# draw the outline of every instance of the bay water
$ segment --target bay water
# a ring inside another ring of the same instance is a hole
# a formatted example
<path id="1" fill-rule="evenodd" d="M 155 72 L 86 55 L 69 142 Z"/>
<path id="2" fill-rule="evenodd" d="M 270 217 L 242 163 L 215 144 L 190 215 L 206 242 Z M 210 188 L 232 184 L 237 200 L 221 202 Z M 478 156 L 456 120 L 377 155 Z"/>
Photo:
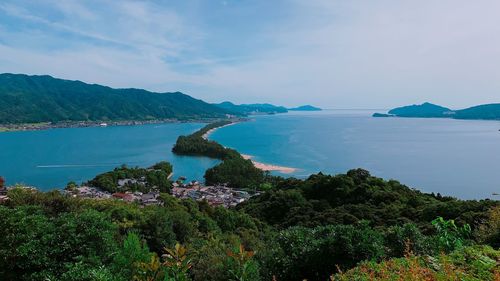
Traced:
<path id="1" fill-rule="evenodd" d="M 266 116 L 255 116 L 249 121 L 222 128 L 212 133 L 210 138 L 264 163 L 296 168 L 295 173 L 283 175 L 304 178 L 313 173 L 321 172 L 331 174 L 344 173 L 350 169 L 361 168 L 369 170 L 373 175 L 389 179 L 395 179 L 411 187 L 427 192 L 439 193 L 466 199 L 497 198 L 492 193 L 500 193 L 500 121 L 406 118 L 371 118 L 372 111 L 342 110 L 319 112 L 296 112 Z M 128 126 L 55 129 L 50 130 L 0 133 L 0 175 L 6 179 L 8 184 L 23 183 L 45 190 L 64 187 L 69 181 L 83 182 L 123 164 L 145 167 L 164 160 L 172 163 L 174 167 L 174 177 L 184 176 L 191 180 L 203 180 L 204 171 L 217 164 L 217 160 L 201 157 L 177 156 L 170 151 L 178 136 L 192 133 L 205 125 L 196 123 L 173 123 Z"/>

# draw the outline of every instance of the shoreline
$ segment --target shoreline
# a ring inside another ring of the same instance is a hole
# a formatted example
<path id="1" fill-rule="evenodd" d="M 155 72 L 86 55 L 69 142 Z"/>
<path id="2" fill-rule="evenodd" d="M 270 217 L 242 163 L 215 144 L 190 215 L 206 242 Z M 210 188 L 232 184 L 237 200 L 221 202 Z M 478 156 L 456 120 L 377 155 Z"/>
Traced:
<path id="1" fill-rule="evenodd" d="M 208 140 L 208 138 L 210 135 L 211 134 L 217 130 L 221 128 L 222 128 L 233 125 L 237 124 L 243 121 L 235 121 L 231 123 L 220 127 L 214 128 L 213 128 L 209 130 L 204 134 L 202 136 L 203 139 Z"/>
<path id="2" fill-rule="evenodd" d="M 297 168 L 281 166 L 269 164 L 264 163 L 253 160 L 252 159 L 254 156 L 243 154 L 239 154 L 246 160 L 250 160 L 256 168 L 257 168 L 263 171 L 270 171 L 268 172 L 274 171 L 279 172 L 285 174 L 290 174 L 295 172 L 298 170 Z M 208 140 L 208 138 L 212 133 L 221 128 L 237 124 L 238 123 L 242 121 L 236 121 L 229 124 L 219 127 L 211 129 L 204 134 L 202 136 L 203 139 Z"/>
<path id="3" fill-rule="evenodd" d="M 261 170 L 266 171 L 275 171 L 280 172 L 284 174 L 290 174 L 295 172 L 299 169 L 295 168 L 268 164 L 256 161 L 251 158 L 255 157 L 251 155 L 242 154 L 242 157 L 247 160 L 251 160 L 255 167 Z"/>
<path id="4" fill-rule="evenodd" d="M 188 119 L 184 120 L 174 119 L 168 119 L 146 120 L 142 121 L 138 120 L 107 121 L 86 121 L 64 122 L 53 123 L 49 122 L 32 123 L 12 124 L 0 124 L 0 133 L 10 132 L 29 131 L 37 131 L 54 129 L 69 128 L 103 127 L 120 126 L 131 126 L 153 124 L 183 123 L 210 123 L 219 120 L 224 120 L 219 118 L 215 118 L 213 119 Z"/>

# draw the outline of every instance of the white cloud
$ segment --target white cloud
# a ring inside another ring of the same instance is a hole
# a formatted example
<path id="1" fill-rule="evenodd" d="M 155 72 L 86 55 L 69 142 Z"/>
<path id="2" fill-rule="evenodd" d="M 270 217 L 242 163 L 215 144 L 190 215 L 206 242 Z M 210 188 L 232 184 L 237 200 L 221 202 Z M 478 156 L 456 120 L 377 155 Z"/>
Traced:
<path id="1" fill-rule="evenodd" d="M 396 1 L 374 2 L 352 1 L 346 2 L 324 1 L 320 2 L 302 2 L 306 5 L 298 8 L 297 18 L 302 28 L 285 30 L 270 30 L 269 38 L 273 37 L 281 48 L 268 51 L 258 60 L 241 65 L 216 67 L 206 78 L 206 83 L 212 83 L 215 89 L 224 88 L 227 92 L 238 93 L 246 100 L 265 99 L 275 102 L 302 103 L 308 102 L 328 105 L 332 107 L 386 107 L 429 100 L 457 107 L 489 102 L 499 102 L 500 80 L 496 77 L 500 63 L 500 40 L 496 35 L 500 28 L 500 19 L 496 14 L 500 7 L 500 2 L 488 1 L 473 2 L 463 1 L 420 1 L 416 2 Z"/>
<path id="2" fill-rule="evenodd" d="M 262 21 L 263 28 L 238 35 L 238 26 L 225 26 L 227 30 L 236 29 L 235 38 L 227 38 L 227 48 L 232 48 L 231 42 L 246 39 L 250 45 L 243 50 L 208 50 L 210 43 L 219 38 L 213 35 L 221 29 L 209 30 L 211 22 L 198 13 L 211 13 L 215 11 L 184 11 L 149 1 L 52 1 L 49 8 L 39 9 L 30 2 L 19 1 L 0 4 L 0 10 L 20 20 L 36 24 L 39 28 L 11 30 L 0 22 L 0 65 L 0 71 L 47 74 L 119 87 L 140 87 L 161 91 L 181 90 L 210 101 L 232 100 L 238 102 L 270 102 L 289 105 L 308 103 L 329 107 L 388 107 L 409 103 L 432 101 L 458 107 L 474 104 L 498 101 L 500 53 L 500 18 L 496 15 L 500 8 L 500 2 L 455 0 L 437 1 L 335 1 L 325 0 L 288 2 L 292 7 L 285 19 L 275 20 L 272 14 L 282 15 L 278 7 L 263 19 L 241 16 L 241 22 Z M 232 11 L 238 3 L 231 1 Z"/>

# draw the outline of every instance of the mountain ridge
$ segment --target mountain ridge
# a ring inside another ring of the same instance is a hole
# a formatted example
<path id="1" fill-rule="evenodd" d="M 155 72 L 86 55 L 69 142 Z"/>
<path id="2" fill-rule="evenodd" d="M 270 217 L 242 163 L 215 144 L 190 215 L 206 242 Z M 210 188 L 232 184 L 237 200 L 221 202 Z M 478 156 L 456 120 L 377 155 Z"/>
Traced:
<path id="1" fill-rule="evenodd" d="M 216 106 L 229 111 L 238 113 L 246 115 L 257 114 L 268 114 L 285 113 L 289 111 L 283 106 L 278 106 L 267 103 L 243 104 L 238 105 L 228 101 L 223 102 L 214 104 Z"/>
<path id="2" fill-rule="evenodd" d="M 180 92 L 172 92 L 160 93 L 134 88 L 122 88 L 118 89 L 96 84 L 91 84 L 76 80 L 68 80 L 56 78 L 48 75 L 34 75 L 3 73 L 0 77 L 0 109 L 0 123 L 8 124 L 23 123 L 85 121 L 109 121 L 132 120 L 144 121 L 158 119 L 175 119 L 180 120 L 210 118 L 224 118 L 228 115 L 233 113 Z"/>
<path id="3" fill-rule="evenodd" d="M 300 106 L 292 108 L 286 108 L 290 111 L 322 111 L 322 109 L 311 105 L 304 105 Z"/>

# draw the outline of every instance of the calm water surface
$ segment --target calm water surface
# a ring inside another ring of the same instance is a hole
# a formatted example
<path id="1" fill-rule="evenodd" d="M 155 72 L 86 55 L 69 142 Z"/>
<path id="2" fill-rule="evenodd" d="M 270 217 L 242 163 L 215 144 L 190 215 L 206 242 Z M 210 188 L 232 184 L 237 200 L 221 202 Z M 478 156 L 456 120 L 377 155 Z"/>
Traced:
<path id="1" fill-rule="evenodd" d="M 256 117 L 252 120 L 217 130 L 209 137 L 224 145 L 234 148 L 242 153 L 253 155 L 257 161 L 284 166 L 294 167 L 298 169 L 292 176 L 303 177 L 320 171 L 333 174 L 346 172 L 350 169 L 360 167 L 367 169 L 373 174 L 388 179 L 396 179 L 409 186 L 428 192 L 437 192 L 462 198 L 491 198 L 493 192 L 500 193 L 500 121 L 468 121 L 443 119 L 370 118 L 371 111 L 324 111 L 317 113 L 295 113 Z M 0 175 L 4 176 L 9 184 L 24 183 L 36 186 L 44 190 L 64 187 L 68 181 L 83 182 L 124 163 L 130 166 L 148 166 L 158 161 L 167 160 L 173 164 L 175 175 L 201 180 L 205 170 L 216 164 L 216 160 L 200 157 L 180 157 L 172 154 L 171 149 L 178 136 L 192 133 L 205 124 L 164 124 L 154 125 L 59 129 L 41 131 L 0 133 Z"/>
<path id="2" fill-rule="evenodd" d="M 346 172 L 350 169 L 359 167 L 367 169 L 374 175 L 389 179 L 396 179 L 409 186 L 427 192 L 432 192 L 464 198 L 494 198 L 491 193 L 500 193 L 500 122 L 442 119 L 371 118 L 372 111 L 324 111 L 316 113 L 292 113 L 281 115 L 255 117 L 253 121 L 226 127 L 213 133 L 211 138 L 226 146 L 234 148 L 242 153 L 253 155 L 257 161 L 298 168 L 294 176 L 303 177 L 320 171 L 333 174 Z"/>
<path id="3" fill-rule="evenodd" d="M 173 164 L 175 176 L 185 176 L 189 179 L 203 179 L 204 171 L 216 164 L 217 160 L 201 157 L 183 157 L 173 155 L 171 151 L 173 145 L 179 135 L 189 134 L 201 128 L 204 124 L 178 123 L 173 124 L 161 124 L 134 126 L 127 126 L 57 129 L 41 131 L 14 132 L 0 133 L 0 174 L 6 178 L 8 184 L 23 183 L 35 186 L 43 190 L 64 187 L 70 181 L 82 182 L 91 179 L 97 174 L 111 170 L 115 167 L 123 164 L 146 167 L 160 161 L 167 160 Z"/>

